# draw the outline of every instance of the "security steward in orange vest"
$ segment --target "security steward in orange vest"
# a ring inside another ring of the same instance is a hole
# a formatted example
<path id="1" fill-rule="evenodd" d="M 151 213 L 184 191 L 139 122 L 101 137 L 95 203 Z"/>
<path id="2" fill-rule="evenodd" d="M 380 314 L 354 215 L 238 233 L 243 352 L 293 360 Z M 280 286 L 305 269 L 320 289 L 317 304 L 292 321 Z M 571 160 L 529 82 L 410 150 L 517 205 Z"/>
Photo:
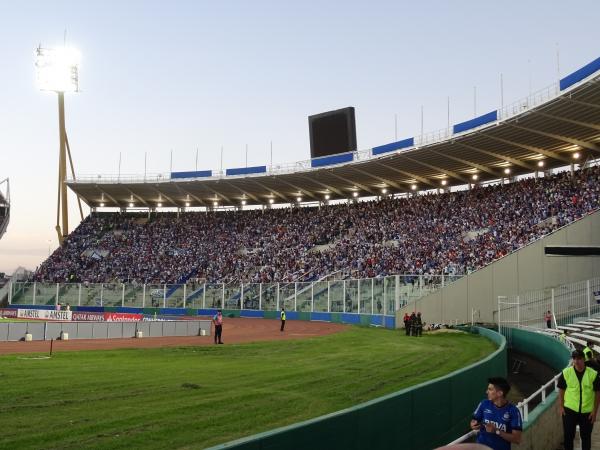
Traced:
<path id="1" fill-rule="evenodd" d="M 576 426 L 579 425 L 582 445 L 582 450 L 591 450 L 591 436 L 600 400 L 600 378 L 597 371 L 585 365 L 583 351 L 575 350 L 572 354 L 573 365 L 564 369 L 558 381 L 559 395 L 559 410 L 563 421 L 564 445 L 564 450 L 573 450 L 573 442 L 575 435 Z"/>

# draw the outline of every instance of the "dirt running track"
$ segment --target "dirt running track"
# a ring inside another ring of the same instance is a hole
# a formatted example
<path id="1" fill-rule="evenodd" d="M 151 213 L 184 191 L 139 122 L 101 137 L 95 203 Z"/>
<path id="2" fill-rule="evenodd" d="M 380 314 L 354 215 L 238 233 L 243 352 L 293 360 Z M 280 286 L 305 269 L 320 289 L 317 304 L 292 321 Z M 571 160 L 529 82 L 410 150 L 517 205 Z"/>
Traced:
<path id="1" fill-rule="evenodd" d="M 348 325 L 324 322 L 315 322 L 290 320 L 286 321 L 285 331 L 280 333 L 280 321 L 269 319 L 241 318 L 224 318 L 222 339 L 225 345 L 261 341 L 300 339 L 331 334 L 347 329 Z M 53 351 L 105 350 L 127 348 L 150 348 L 176 346 L 214 345 L 213 336 L 188 336 L 184 337 L 144 337 L 140 339 L 131 338 L 127 339 L 76 339 L 65 341 L 57 340 L 53 342 Z M 34 341 L 28 342 L 20 341 L 18 342 L 0 342 L 0 354 L 44 352 L 49 352 L 50 346 L 50 341 Z"/>

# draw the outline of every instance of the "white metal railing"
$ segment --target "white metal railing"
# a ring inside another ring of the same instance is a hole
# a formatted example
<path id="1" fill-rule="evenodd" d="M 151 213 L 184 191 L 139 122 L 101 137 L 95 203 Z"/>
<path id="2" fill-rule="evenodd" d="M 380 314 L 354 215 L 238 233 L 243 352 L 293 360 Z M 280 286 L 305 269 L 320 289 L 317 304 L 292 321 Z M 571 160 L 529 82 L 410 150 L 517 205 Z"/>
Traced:
<path id="1" fill-rule="evenodd" d="M 403 274 L 377 278 L 330 280 L 322 279 L 310 282 L 270 283 L 208 283 L 197 280 L 181 284 L 147 283 L 64 283 L 22 282 L 10 281 L 9 286 L 9 304 L 56 305 L 63 303 L 80 306 L 102 306 L 182 308 L 212 308 L 266 310 L 278 310 L 283 306 L 292 311 L 319 312 L 334 312 L 381 315 L 392 315 L 409 300 L 414 301 L 457 279 L 455 276 L 450 280 L 440 276 L 441 283 L 423 288 L 425 278 L 432 279 L 430 275 Z"/>
<path id="2" fill-rule="evenodd" d="M 591 75 L 561 92 L 559 82 L 553 83 L 527 96 L 505 106 L 501 105 L 497 110 L 497 120 L 456 134 L 452 132 L 453 126 L 415 135 L 414 140 L 414 146 L 407 148 L 396 150 L 396 153 L 406 152 L 419 147 L 440 143 L 464 134 L 468 134 L 476 130 L 494 125 L 500 122 L 524 113 L 569 92 L 589 80 L 596 78 L 598 74 Z M 93 175 L 85 174 L 74 177 L 69 176 L 67 182 L 72 183 L 122 183 L 171 182 L 171 172 L 160 172 L 148 174 L 99 174 Z M 288 163 L 267 165 L 266 175 L 279 175 L 305 171 L 319 170 L 323 167 L 312 168 L 311 159 Z M 353 151 L 353 161 L 341 164 L 350 164 L 355 161 L 364 161 L 380 158 L 382 155 L 373 155 L 372 148 Z M 201 179 L 220 179 L 226 177 L 226 170 L 222 168 L 212 171 L 212 176 Z M 264 176 L 264 173 L 237 175 L 241 177 Z M 228 179 L 236 176 L 227 176 Z"/>
<path id="3" fill-rule="evenodd" d="M 540 290 L 532 291 L 511 296 L 498 296 L 498 309 L 494 313 L 497 323 L 501 326 L 530 327 L 538 329 L 546 328 L 544 317 L 549 310 L 554 322 L 554 326 L 568 324 L 578 319 L 587 318 L 600 314 L 600 277 L 590 279 Z"/>
<path id="4" fill-rule="evenodd" d="M 539 396 L 541 396 L 541 404 L 546 404 L 546 392 L 549 387 L 553 385 L 554 387 L 553 391 L 556 392 L 558 389 L 557 383 L 562 373 L 559 373 L 533 393 L 528 397 L 523 400 L 517 404 L 517 407 L 521 413 L 524 422 L 528 422 L 529 410 L 529 403 L 531 402 Z"/>
<path id="5" fill-rule="evenodd" d="M 472 430 L 467 433 L 463 435 L 455 440 L 446 445 L 449 445 L 447 446 L 463 443 L 469 440 L 477 435 L 477 431 L 473 430 Z"/>

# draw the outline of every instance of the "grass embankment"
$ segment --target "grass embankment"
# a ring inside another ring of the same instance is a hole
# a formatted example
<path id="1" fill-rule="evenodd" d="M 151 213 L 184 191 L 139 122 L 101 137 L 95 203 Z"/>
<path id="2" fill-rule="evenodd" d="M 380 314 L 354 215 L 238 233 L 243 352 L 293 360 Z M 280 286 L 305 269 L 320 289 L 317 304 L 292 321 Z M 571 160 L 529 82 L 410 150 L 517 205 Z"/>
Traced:
<path id="1" fill-rule="evenodd" d="M 2 396 L 0 404 L 0 448 L 22 449 L 137 448 L 152 449 L 201 448 L 322 415 L 369 400 L 447 373 L 479 360 L 494 350 L 494 344 L 479 336 L 446 333 L 415 338 L 405 337 L 401 331 L 352 327 L 346 332 L 312 339 L 236 345 L 133 350 L 72 352 L 57 353 L 48 360 L 23 359 L 33 355 L 9 355 L 0 357 L 0 381 Z"/>

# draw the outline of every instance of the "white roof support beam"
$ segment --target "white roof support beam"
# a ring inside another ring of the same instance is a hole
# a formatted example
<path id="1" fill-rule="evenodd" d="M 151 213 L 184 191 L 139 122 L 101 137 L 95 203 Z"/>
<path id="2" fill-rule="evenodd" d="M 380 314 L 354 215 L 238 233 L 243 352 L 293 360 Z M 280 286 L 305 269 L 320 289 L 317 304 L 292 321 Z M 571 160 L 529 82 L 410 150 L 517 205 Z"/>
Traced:
<path id="1" fill-rule="evenodd" d="M 139 201 L 146 206 L 149 207 L 148 203 L 144 200 L 144 198 L 134 193 L 131 189 L 127 188 L 125 188 L 128 193 L 134 198 Z"/>
<path id="2" fill-rule="evenodd" d="M 535 153 L 542 154 L 550 158 L 564 162 L 570 165 L 571 161 L 567 157 L 560 155 L 555 152 L 544 149 L 526 144 L 519 143 L 514 141 L 487 134 L 485 136 L 490 139 L 495 140 L 502 143 L 524 149 Z M 521 127 L 516 127 L 527 131 L 531 131 L 531 130 Z"/>
<path id="3" fill-rule="evenodd" d="M 116 206 L 120 208 L 121 207 L 120 202 L 116 200 L 116 199 L 106 192 L 101 189 L 97 186 L 96 187 L 100 193 L 110 199 Z"/>
<path id="4" fill-rule="evenodd" d="M 510 123 L 510 126 L 527 131 L 543 136 L 552 138 L 562 142 L 574 145 L 579 145 L 579 146 L 596 152 L 600 152 L 600 146 L 589 142 L 564 136 L 533 129 L 531 128 L 519 126 Z M 561 161 L 562 160 L 566 162 L 571 163 L 572 161 L 567 158 L 562 157 Z"/>
<path id="5" fill-rule="evenodd" d="M 362 175 L 366 176 L 384 183 L 387 185 L 392 187 L 396 189 L 404 189 L 400 185 L 393 181 L 386 178 L 381 177 L 377 175 L 369 173 L 368 172 L 361 169 L 355 168 L 357 167 L 352 167 L 352 169 L 356 172 L 360 173 Z"/>
<path id="6" fill-rule="evenodd" d="M 504 177 L 504 175 L 500 174 L 486 166 L 470 161 L 460 158 L 446 154 L 430 149 L 431 152 L 439 156 L 450 159 L 465 165 L 470 166 L 477 169 L 481 171 L 500 178 Z"/>
<path id="7" fill-rule="evenodd" d="M 364 191 L 371 193 L 373 195 L 378 195 L 370 188 L 365 185 L 348 179 L 331 172 L 330 175 L 339 179 L 349 184 L 354 187 L 355 186 L 359 188 Z"/>
<path id="8" fill-rule="evenodd" d="M 251 199 L 256 202 L 259 202 L 259 199 L 251 193 L 247 192 L 240 188 L 236 185 L 233 183 L 227 182 L 225 183 L 237 190 L 246 198 L 246 197 Z"/>
<path id="9" fill-rule="evenodd" d="M 416 180 L 421 183 L 437 188 L 439 186 L 434 183 L 427 178 L 396 168 L 391 165 L 386 165 L 379 162 L 375 162 L 373 163 L 379 166 L 393 171 L 404 176 L 406 176 Z"/>
<path id="10" fill-rule="evenodd" d="M 171 198 L 165 194 L 160 191 L 159 189 L 153 188 L 151 188 L 159 194 L 159 198 L 164 198 L 170 203 L 174 206 L 177 207 L 182 206 L 176 202 Z"/>
<path id="11" fill-rule="evenodd" d="M 217 199 L 220 199 L 225 201 L 226 203 L 231 204 L 233 204 L 232 203 L 228 197 L 221 193 L 211 188 L 209 184 L 208 183 L 205 187 L 213 193 Z"/>
<path id="12" fill-rule="evenodd" d="M 445 174 L 446 175 L 461 181 L 465 184 L 471 183 L 471 181 L 465 177 L 453 171 L 448 170 L 420 161 L 408 157 L 400 154 L 400 157 L 412 162 Z"/>
<path id="13" fill-rule="evenodd" d="M 303 177 L 308 179 L 312 183 L 317 184 L 321 186 L 331 192 L 335 193 L 341 197 L 345 198 L 346 196 L 343 192 L 337 188 L 324 183 L 320 181 L 309 176 L 311 172 L 304 174 L 302 174 Z"/>
<path id="14" fill-rule="evenodd" d="M 278 181 L 287 185 L 291 187 L 296 190 L 296 191 L 314 199 L 315 200 L 320 200 L 316 196 L 309 191 L 294 184 L 289 182 L 282 179 L 279 179 Z"/>
<path id="15" fill-rule="evenodd" d="M 572 124 L 591 129 L 596 131 L 600 131 L 600 125 L 595 124 L 587 122 L 584 122 L 567 118 L 553 114 L 544 113 L 539 111 L 532 111 L 533 114 L 552 119 L 560 121 L 567 123 Z"/>
<path id="16" fill-rule="evenodd" d="M 182 188 L 178 183 L 174 183 L 175 186 L 178 191 L 183 194 L 189 197 L 190 197 L 201 204 L 205 206 L 206 204 L 201 198 Z"/>
<path id="17" fill-rule="evenodd" d="M 270 192 L 272 196 L 276 196 L 284 201 L 284 203 L 291 203 L 289 199 L 284 195 L 278 191 L 270 188 L 259 182 L 255 179 L 251 178 L 248 180 L 256 184 L 265 190 Z"/>
<path id="18" fill-rule="evenodd" d="M 529 171 L 534 172 L 538 169 L 533 166 L 522 161 L 511 157 L 487 150 L 468 144 L 461 143 L 455 142 L 455 144 L 474 151 L 491 156 L 504 161 L 523 168 Z"/>
<path id="19" fill-rule="evenodd" d="M 585 102 L 579 100 L 575 100 L 569 97 L 565 97 L 563 100 L 582 106 L 583 106 L 591 108 L 600 109 L 600 104 Z"/>

